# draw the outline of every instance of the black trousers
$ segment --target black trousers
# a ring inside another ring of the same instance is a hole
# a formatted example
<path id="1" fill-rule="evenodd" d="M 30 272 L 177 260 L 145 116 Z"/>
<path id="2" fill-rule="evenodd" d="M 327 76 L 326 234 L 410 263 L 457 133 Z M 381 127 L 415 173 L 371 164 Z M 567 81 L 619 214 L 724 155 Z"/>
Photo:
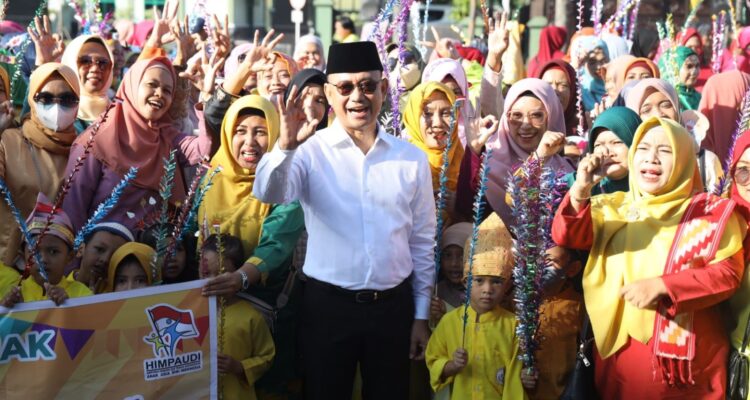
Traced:
<path id="1" fill-rule="evenodd" d="M 323 283 L 308 279 L 304 286 L 304 291 L 300 330 L 302 350 L 305 400 L 351 400 L 354 376 L 358 362 L 360 366 L 363 384 L 362 392 L 364 400 L 386 399 L 391 400 L 409 399 L 409 353 L 411 330 L 414 318 L 414 306 L 411 286 L 408 281 L 400 285 L 390 297 L 365 303 L 358 303 L 351 297 L 333 291 Z"/>

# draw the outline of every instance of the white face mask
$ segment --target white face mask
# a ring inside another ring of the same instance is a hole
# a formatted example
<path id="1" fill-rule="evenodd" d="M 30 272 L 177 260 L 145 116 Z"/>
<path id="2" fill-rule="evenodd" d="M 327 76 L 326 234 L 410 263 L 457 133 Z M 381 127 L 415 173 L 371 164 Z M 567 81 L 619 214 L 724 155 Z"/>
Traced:
<path id="1" fill-rule="evenodd" d="M 45 127 L 56 132 L 69 127 L 74 123 L 77 116 L 77 107 L 67 108 L 55 103 L 48 105 L 43 105 L 35 102 L 37 117 Z"/>
<path id="2" fill-rule="evenodd" d="M 421 81 L 421 73 L 417 64 L 413 63 L 414 64 L 408 64 L 402 67 L 398 66 L 390 73 L 389 80 L 390 87 L 396 87 L 396 83 L 397 81 L 395 71 L 398 70 L 400 79 L 399 85 L 401 89 L 410 90 L 416 86 Z"/>

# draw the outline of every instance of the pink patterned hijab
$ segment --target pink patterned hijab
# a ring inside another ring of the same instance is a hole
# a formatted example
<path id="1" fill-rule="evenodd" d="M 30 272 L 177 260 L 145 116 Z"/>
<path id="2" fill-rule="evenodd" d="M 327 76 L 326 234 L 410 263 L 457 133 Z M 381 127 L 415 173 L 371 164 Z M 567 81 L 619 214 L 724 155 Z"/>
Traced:
<path id="1" fill-rule="evenodd" d="M 510 129 L 507 114 L 518 99 L 531 93 L 543 103 L 548 115 L 547 130 L 552 131 L 566 133 L 566 127 L 562 107 L 554 90 L 548 83 L 536 78 L 527 78 L 513 84 L 507 94 L 498 132 L 490 138 L 486 146 L 487 149 L 492 149 L 492 154 L 489 163 L 489 177 L 486 197 L 493 209 L 503 220 L 507 225 L 513 222 L 510 208 L 506 202 L 506 190 L 508 177 L 531 155 L 513 141 L 510 135 Z M 545 165 L 563 174 L 574 171 L 561 155 L 556 155 L 549 158 Z"/>

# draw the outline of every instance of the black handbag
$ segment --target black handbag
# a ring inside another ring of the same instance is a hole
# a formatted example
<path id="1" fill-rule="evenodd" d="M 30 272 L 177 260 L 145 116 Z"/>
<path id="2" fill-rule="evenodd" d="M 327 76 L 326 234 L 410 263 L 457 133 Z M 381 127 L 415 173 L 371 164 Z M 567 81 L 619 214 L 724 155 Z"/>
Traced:
<path id="1" fill-rule="evenodd" d="M 592 348 L 594 341 L 593 335 L 590 328 L 590 320 L 587 312 L 584 317 L 579 337 L 579 347 L 575 366 L 569 377 L 564 391 L 559 400 L 593 400 L 598 399 L 596 392 L 594 380 L 594 370 Z"/>
<path id="2" fill-rule="evenodd" d="M 750 333 L 750 316 L 749 314 L 745 330 L 741 348 L 740 350 L 732 349 L 729 359 L 729 364 L 727 373 L 728 379 L 726 399 L 731 400 L 746 400 L 748 395 L 748 383 L 749 365 L 748 357 L 744 354 L 747 347 Z"/>

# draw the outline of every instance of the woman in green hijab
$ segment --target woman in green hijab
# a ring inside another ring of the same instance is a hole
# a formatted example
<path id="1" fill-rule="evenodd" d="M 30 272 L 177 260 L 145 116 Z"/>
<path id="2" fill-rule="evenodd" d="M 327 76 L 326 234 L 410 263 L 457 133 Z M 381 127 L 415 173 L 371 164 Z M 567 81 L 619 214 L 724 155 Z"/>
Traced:
<path id="1" fill-rule="evenodd" d="M 676 86 L 682 110 L 697 110 L 701 99 L 701 94 L 694 89 L 697 82 L 700 71 L 700 61 L 699 57 L 693 50 L 687 47 L 678 46 L 675 51 L 675 62 L 679 71 L 679 81 Z"/>
<path id="2" fill-rule="evenodd" d="M 589 132 L 588 145 L 588 152 L 602 155 L 605 159 L 602 164 L 602 173 L 604 177 L 592 190 L 592 195 L 622 191 L 626 192 L 629 188 L 628 179 L 628 151 L 633 139 L 635 132 L 642 121 L 637 113 L 626 107 L 616 106 L 606 110 L 595 119 Z M 569 188 L 575 182 L 576 176 L 574 172 L 564 176 Z"/>

